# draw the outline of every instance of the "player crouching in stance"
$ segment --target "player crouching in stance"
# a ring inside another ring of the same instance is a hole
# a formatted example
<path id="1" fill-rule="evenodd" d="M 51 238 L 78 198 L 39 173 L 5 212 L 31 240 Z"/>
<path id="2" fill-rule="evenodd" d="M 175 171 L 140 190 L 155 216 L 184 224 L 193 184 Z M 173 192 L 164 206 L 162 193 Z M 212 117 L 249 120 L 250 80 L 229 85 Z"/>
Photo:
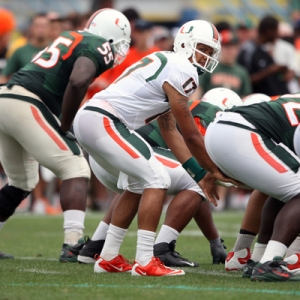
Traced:
<path id="1" fill-rule="evenodd" d="M 175 249 L 176 242 L 180 233 L 193 217 L 206 238 L 210 243 L 210 248 L 214 264 L 224 263 L 227 255 L 212 218 L 210 203 L 204 200 L 205 198 L 204 194 L 195 182 L 187 173 L 168 149 L 161 135 L 158 124 L 155 120 L 150 123 L 136 130 L 152 147 L 156 156 L 163 164 L 171 179 L 171 185 L 167 192 L 170 195 L 175 195 L 168 207 L 165 220 L 159 232 L 154 244 L 154 256 L 160 259 L 166 266 L 173 267 L 197 267 L 199 264 L 182 257 Z M 204 124 L 199 127 L 199 131 L 204 134 L 205 128 L 215 117 L 217 113 L 234 105 L 243 105 L 242 101 L 239 96 L 229 89 L 221 88 L 216 88 L 206 93 L 201 101 L 189 101 L 189 108 L 196 124 Z M 109 209 L 103 219 L 99 224 L 92 238 L 88 240 L 85 246 L 80 252 L 77 260 L 81 263 L 95 263 L 94 256 L 101 253 L 106 237 L 106 232 L 111 219 L 111 214 L 117 200 L 116 198 L 111 204 Z M 118 178 L 111 174 L 111 169 L 107 171 L 97 164 L 93 158 L 90 158 L 90 163 L 92 170 L 100 182 L 101 182 L 109 189 L 121 194 L 123 191 L 117 188 Z M 95 264 L 95 270 L 99 269 L 97 264 Z"/>
<path id="2" fill-rule="evenodd" d="M 299 160 L 300 150 L 299 117 L 300 97 L 298 93 L 291 95 L 284 95 L 275 100 L 234 108 L 225 112 L 214 121 L 208 128 L 205 138 L 205 143 L 207 150 L 211 157 L 224 173 L 242 182 L 249 187 L 269 196 L 264 205 L 262 211 L 261 224 L 257 241 L 260 246 L 260 250 L 255 248 L 252 256 L 256 257 L 257 261 L 248 261 L 244 273 L 244 277 L 249 277 L 254 281 L 299 281 L 300 277 L 289 269 L 289 264 L 283 260 L 288 248 L 297 237 L 300 231 L 299 215 L 300 211 L 300 185 Z"/>
<path id="3" fill-rule="evenodd" d="M 38 54 L 31 62 L 14 74 L 6 84 L 0 88 L 0 160 L 8 179 L 8 184 L 0 190 L 0 229 L 22 201 L 31 193 L 38 181 L 38 165 L 40 164 L 51 170 L 62 182 L 60 190 L 60 201 L 64 216 L 64 241 L 59 261 L 64 262 L 77 262 L 77 256 L 84 243 L 77 244 L 83 235 L 88 181 L 90 174 L 90 169 L 80 147 L 73 136 L 69 131 L 74 117 L 83 99 L 92 80 L 107 70 L 121 63 L 124 59 L 129 48 L 131 31 L 129 22 L 123 14 L 113 9 L 103 9 L 93 14 L 88 22 L 84 31 L 65 31 L 50 45 Z"/>

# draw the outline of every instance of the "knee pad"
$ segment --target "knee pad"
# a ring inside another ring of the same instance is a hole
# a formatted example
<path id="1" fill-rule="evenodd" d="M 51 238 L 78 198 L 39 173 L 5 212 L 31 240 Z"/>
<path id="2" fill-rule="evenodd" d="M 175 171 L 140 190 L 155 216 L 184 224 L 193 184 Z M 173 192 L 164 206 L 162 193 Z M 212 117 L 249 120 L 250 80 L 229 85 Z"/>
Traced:
<path id="1" fill-rule="evenodd" d="M 0 191 L 0 215 L 4 217 L 9 218 L 15 211 L 15 210 L 19 205 L 31 192 L 20 189 L 13 186 L 9 186 L 7 183 Z"/>

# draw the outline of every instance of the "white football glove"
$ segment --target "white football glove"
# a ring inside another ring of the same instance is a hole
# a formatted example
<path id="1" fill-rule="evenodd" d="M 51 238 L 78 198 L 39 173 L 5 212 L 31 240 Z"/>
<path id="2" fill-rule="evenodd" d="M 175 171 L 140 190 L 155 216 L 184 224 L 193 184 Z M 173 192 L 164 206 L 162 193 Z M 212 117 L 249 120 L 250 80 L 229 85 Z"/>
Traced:
<path id="1" fill-rule="evenodd" d="M 217 182 L 215 183 L 221 186 L 229 188 L 229 187 L 233 187 L 237 188 L 237 186 L 232 183 L 228 182 L 224 182 L 219 180 L 214 181 Z"/>

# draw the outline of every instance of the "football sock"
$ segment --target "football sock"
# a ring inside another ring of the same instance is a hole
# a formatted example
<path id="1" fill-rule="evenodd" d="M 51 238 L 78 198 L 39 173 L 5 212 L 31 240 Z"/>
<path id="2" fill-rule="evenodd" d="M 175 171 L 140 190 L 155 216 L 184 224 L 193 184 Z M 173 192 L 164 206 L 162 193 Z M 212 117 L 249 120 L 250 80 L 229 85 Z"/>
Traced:
<path id="1" fill-rule="evenodd" d="M 243 249 L 247 248 L 251 249 L 252 245 L 253 242 L 256 236 L 256 235 L 249 234 L 245 234 L 239 233 L 236 240 L 235 244 L 232 251 L 234 252 L 239 251 Z"/>
<path id="2" fill-rule="evenodd" d="M 63 212 L 64 216 L 64 223 L 63 225 L 65 237 L 64 235 L 64 243 L 68 244 L 73 246 L 73 245 L 77 244 L 79 239 L 82 238 L 83 234 L 84 226 L 85 212 L 80 210 L 68 210 Z"/>
<path id="3" fill-rule="evenodd" d="M 156 233 L 151 231 L 145 230 L 138 230 L 137 235 L 138 236 L 137 241 L 137 248 L 135 261 L 142 266 L 146 266 L 151 260 L 154 255 L 153 252 L 153 247 Z"/>
<path id="4" fill-rule="evenodd" d="M 283 244 L 279 242 L 272 240 L 270 240 L 266 248 L 262 258 L 260 260 L 261 263 L 265 263 L 265 262 L 273 260 L 274 257 L 277 256 L 282 257 L 282 259 L 285 255 L 287 250 L 287 247 Z"/>
<path id="5" fill-rule="evenodd" d="M 262 257 L 264 253 L 267 246 L 267 244 L 265 244 L 255 243 L 252 255 L 251 254 L 251 259 L 256 262 L 260 261 L 260 260 Z"/>
<path id="6" fill-rule="evenodd" d="M 286 257 L 288 257 L 295 253 L 300 253 L 300 236 L 297 236 L 297 237 L 287 250 Z M 1 224 L 0 227 L 1 229 Z"/>
<path id="7" fill-rule="evenodd" d="M 109 225 L 102 221 L 101 221 L 98 226 L 91 239 L 92 241 L 105 240 L 109 226 Z"/>
<path id="8" fill-rule="evenodd" d="M 104 260 L 109 261 L 116 257 L 119 253 L 120 247 L 127 232 L 127 229 L 125 229 L 115 226 L 111 223 L 108 228 L 106 237 L 104 245 L 100 255 Z"/>
<path id="9" fill-rule="evenodd" d="M 176 241 L 179 235 L 179 232 L 173 228 L 166 225 L 162 225 L 162 226 L 155 241 L 155 244 L 163 243 L 164 242 L 169 244 L 170 243 L 174 240 Z"/>

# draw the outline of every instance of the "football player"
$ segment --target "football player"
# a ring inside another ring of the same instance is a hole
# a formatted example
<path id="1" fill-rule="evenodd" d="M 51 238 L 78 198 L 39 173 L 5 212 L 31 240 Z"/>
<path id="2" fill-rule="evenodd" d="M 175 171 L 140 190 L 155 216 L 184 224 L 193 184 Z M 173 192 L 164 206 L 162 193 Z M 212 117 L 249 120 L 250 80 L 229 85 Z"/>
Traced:
<path id="1" fill-rule="evenodd" d="M 98 272 L 113 272 L 117 271 L 128 272 L 138 276 L 150 276 L 183 275 L 185 271 L 166 268 L 160 260 L 153 257 L 153 248 L 155 233 L 159 220 L 165 195 L 170 185 L 170 178 L 162 164 L 154 155 L 152 148 L 139 135 L 132 131 L 157 118 L 162 135 L 174 155 L 200 186 L 209 201 L 216 203 L 215 179 L 237 183 L 223 175 L 207 155 L 203 142 L 203 138 L 197 129 L 188 107 L 188 98 L 196 90 L 198 83 L 198 74 L 207 71 L 212 72 L 218 63 L 217 58 L 220 48 L 219 34 L 216 29 L 211 23 L 200 20 L 186 22 L 179 30 L 174 41 L 174 52 L 160 51 L 147 56 L 124 71 L 119 78 L 106 89 L 97 94 L 82 107 L 77 114 L 74 121 L 74 132 L 80 144 L 99 165 L 108 171 L 112 167 L 120 171 L 115 176 L 119 178 L 119 182 L 125 182 L 129 183 L 114 209 L 104 245 L 100 257 L 96 262 Z M 138 210 L 137 249 L 134 266 L 127 262 L 119 252 L 120 247 L 128 227 Z M 143 188 L 142 196 L 136 192 L 133 183 L 137 180 Z M 207 173 L 199 166 L 198 161 L 208 172 Z M 177 130 L 176 121 L 181 131 L 182 135 Z"/>
<path id="2" fill-rule="evenodd" d="M 270 101 L 234 108 L 223 113 L 209 125 L 205 138 L 205 145 L 209 155 L 225 174 L 234 178 L 249 187 L 257 190 L 269 196 L 262 210 L 262 216 L 260 229 L 257 241 L 263 251 L 259 261 L 249 261 L 244 271 L 244 277 L 250 276 L 251 280 L 266 281 L 298 281 L 300 278 L 288 271 L 287 263 L 282 260 L 288 248 L 296 238 L 300 231 L 299 217 L 300 211 L 300 175 L 299 171 L 300 137 L 299 117 L 300 95 L 296 94 L 291 95 L 287 94 L 280 97 L 274 101 Z"/>
<path id="3" fill-rule="evenodd" d="M 74 117 L 83 99 L 92 80 L 107 70 L 121 63 L 124 59 L 129 47 L 131 30 L 129 22 L 123 14 L 113 9 L 104 9 L 96 12 L 91 16 L 84 31 L 65 31 L 55 41 L 34 57 L 32 61 L 13 75 L 11 79 L 0 89 L 0 159 L 8 179 L 8 184 L 0 190 L 0 228 L 4 226 L 5 221 L 12 215 L 22 200 L 28 196 L 38 182 L 38 167 L 39 163 L 52 171 L 62 182 L 60 193 L 60 199 L 64 217 L 64 241 L 59 261 L 76 262 L 79 249 L 84 244 L 77 244 L 83 234 L 88 182 L 90 175 L 90 170 L 79 146 L 69 131 Z"/>
<path id="4" fill-rule="evenodd" d="M 214 264 L 224 263 L 227 254 L 214 224 L 211 212 L 210 203 L 206 201 L 201 201 L 205 198 L 203 193 L 195 182 L 180 165 L 172 153 L 166 149 L 167 147 L 161 135 L 157 121 L 154 121 L 136 130 L 152 147 L 157 158 L 161 161 L 168 172 L 171 179 L 171 184 L 167 192 L 170 195 L 176 195 L 172 200 L 166 212 L 166 218 L 159 232 L 154 245 L 154 256 L 159 258 L 167 266 L 178 267 L 199 266 L 199 264 L 188 260 L 180 256 L 175 250 L 176 241 L 180 233 L 186 226 L 193 217 L 205 236 L 209 241 Z M 206 126 L 214 119 L 217 113 L 225 108 L 229 108 L 235 105 L 243 105 L 242 101 L 238 95 L 228 89 L 222 88 L 215 88 L 206 93 L 203 97 L 201 101 L 189 101 L 188 105 L 194 120 L 201 134 L 204 134 Z M 95 255 L 100 253 L 104 244 L 107 229 L 111 219 L 111 213 L 115 203 L 112 202 L 110 208 L 104 218 L 100 223 L 93 236 L 79 253 L 78 261 L 82 263 L 94 263 L 94 259 Z M 112 175 L 111 169 L 107 171 L 97 164 L 93 158 L 90 158 L 91 167 L 93 172 L 99 180 L 109 189 L 121 194 L 124 191 L 117 188 L 118 178 Z M 215 102 L 217 106 L 210 104 Z"/>

